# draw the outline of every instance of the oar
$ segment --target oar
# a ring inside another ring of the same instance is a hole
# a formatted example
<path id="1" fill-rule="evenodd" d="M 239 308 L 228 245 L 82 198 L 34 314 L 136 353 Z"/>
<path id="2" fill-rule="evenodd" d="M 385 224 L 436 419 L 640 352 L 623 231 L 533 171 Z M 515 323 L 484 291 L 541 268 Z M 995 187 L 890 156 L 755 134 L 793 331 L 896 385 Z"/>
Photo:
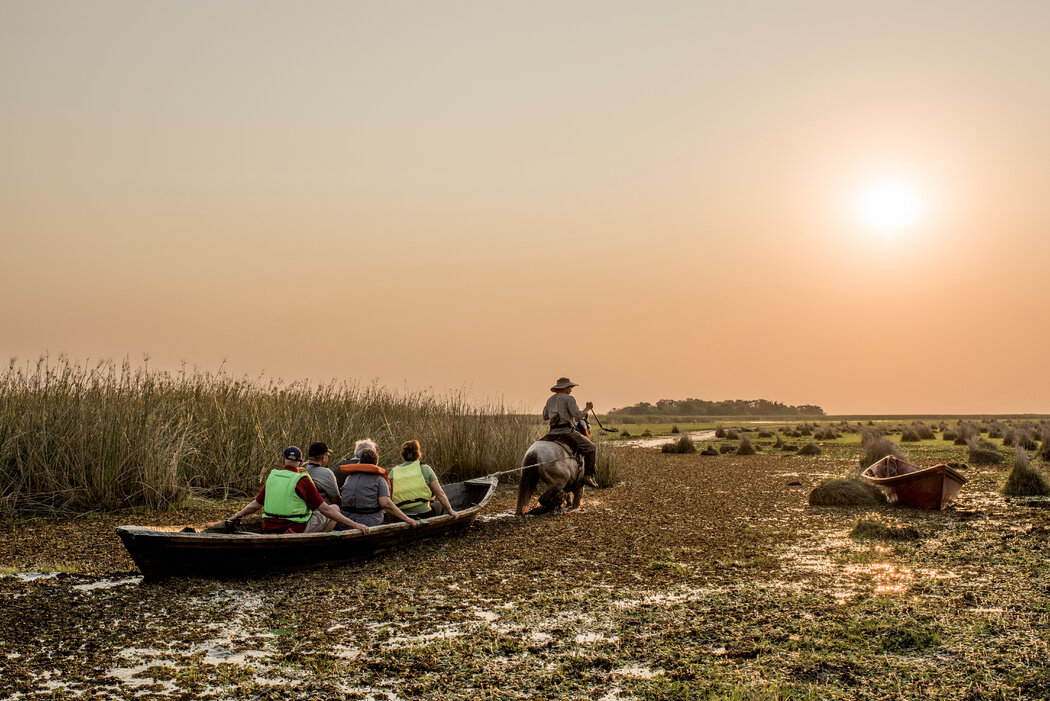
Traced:
<path id="1" fill-rule="evenodd" d="M 617 432 L 617 430 L 613 428 L 606 428 L 602 425 L 595 412 L 591 408 L 591 413 L 593 417 L 598 424 L 601 430 L 607 432 Z"/>

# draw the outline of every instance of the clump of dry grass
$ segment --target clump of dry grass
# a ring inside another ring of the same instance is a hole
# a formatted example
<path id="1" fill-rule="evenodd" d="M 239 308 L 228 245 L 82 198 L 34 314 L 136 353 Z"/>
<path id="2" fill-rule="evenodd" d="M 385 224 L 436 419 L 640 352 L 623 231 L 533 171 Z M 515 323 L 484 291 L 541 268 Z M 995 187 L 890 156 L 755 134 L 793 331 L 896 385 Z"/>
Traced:
<path id="1" fill-rule="evenodd" d="M 737 448 L 735 444 L 726 442 L 722 444 L 719 448 L 720 454 L 726 454 L 735 452 Z"/>
<path id="2" fill-rule="evenodd" d="M 1041 446 L 1039 450 L 1038 455 L 1043 461 L 1050 462 L 1050 427 L 1043 426 L 1041 430 Z"/>
<path id="3" fill-rule="evenodd" d="M 840 434 L 832 427 L 817 428 L 812 437 L 818 440 L 833 440 L 839 438 Z"/>
<path id="4" fill-rule="evenodd" d="M 888 523 L 872 518 L 860 519 L 850 533 L 850 537 L 857 540 L 904 541 L 915 541 L 920 539 L 920 533 L 916 528 L 909 526 L 902 526 Z"/>
<path id="5" fill-rule="evenodd" d="M 808 497 L 808 503 L 813 506 L 876 506 L 886 502 L 885 496 L 879 488 L 859 479 L 851 478 L 834 478 L 823 481 L 814 488 Z"/>
<path id="6" fill-rule="evenodd" d="M 625 428 L 621 430 L 620 434 L 619 434 L 621 438 L 630 438 L 632 434 L 631 434 L 627 428 Z"/>
<path id="7" fill-rule="evenodd" d="M 700 451 L 700 455 L 705 456 L 716 456 L 720 455 L 719 451 L 712 446 L 708 444 Z"/>
<path id="8" fill-rule="evenodd" d="M 955 445 L 967 445 L 968 441 L 972 438 L 979 436 L 979 432 L 977 428 L 974 424 L 960 421 L 953 432 Z"/>
<path id="9" fill-rule="evenodd" d="M 736 452 L 739 455 L 753 455 L 757 453 L 757 450 L 752 443 L 748 436 L 744 436 L 741 440 L 740 444 Z"/>
<path id="10" fill-rule="evenodd" d="M 798 454 L 808 456 L 816 456 L 822 454 L 821 448 L 815 442 L 809 442 L 799 449 Z"/>
<path id="11" fill-rule="evenodd" d="M 681 432 L 679 427 L 675 424 L 671 426 L 670 433 L 673 434 L 680 434 Z"/>
<path id="12" fill-rule="evenodd" d="M 729 429 L 726 433 L 726 438 L 729 440 L 739 440 L 740 436 L 740 432 L 736 429 Z"/>
<path id="13" fill-rule="evenodd" d="M 724 427 L 720 425 L 717 425 L 715 431 L 715 437 L 721 439 L 726 439 L 727 433 Z"/>
<path id="14" fill-rule="evenodd" d="M 969 452 L 968 461 L 973 464 L 997 464 L 1002 463 L 1005 459 L 995 446 L 986 440 L 982 439 L 971 438 L 967 444 Z"/>
<path id="15" fill-rule="evenodd" d="M 783 448 L 784 444 L 782 438 L 779 433 L 774 433 L 775 440 L 773 444 L 773 447 L 778 449 Z"/>
<path id="16" fill-rule="evenodd" d="M 865 451 L 859 461 L 861 471 L 884 457 L 891 455 L 903 459 L 905 458 L 898 445 L 874 432 L 866 429 L 862 433 L 862 446 Z"/>
<path id="17" fill-rule="evenodd" d="M 912 429 L 920 440 L 932 440 L 936 438 L 936 436 L 932 428 L 931 428 L 922 421 L 917 421 L 912 424 Z"/>
<path id="18" fill-rule="evenodd" d="M 678 439 L 672 443 L 664 444 L 661 448 L 662 452 L 666 453 L 685 454 L 690 454 L 698 452 L 693 441 L 687 433 L 682 433 Z"/>
<path id="19" fill-rule="evenodd" d="M 901 433 L 901 442 L 917 442 L 921 440 L 918 434 L 913 428 L 909 427 L 904 427 Z"/>
<path id="20" fill-rule="evenodd" d="M 1002 491 L 1007 496 L 1045 496 L 1050 495 L 1050 483 L 1043 474 L 1031 466 L 1027 452 L 1019 446 L 1015 450 L 1013 465 Z"/>
<path id="21" fill-rule="evenodd" d="M 595 478 L 599 488 L 606 488 L 611 487 L 621 481 L 621 465 L 619 457 L 612 448 L 604 446 L 603 444 L 599 443 L 596 454 L 595 465 Z"/>

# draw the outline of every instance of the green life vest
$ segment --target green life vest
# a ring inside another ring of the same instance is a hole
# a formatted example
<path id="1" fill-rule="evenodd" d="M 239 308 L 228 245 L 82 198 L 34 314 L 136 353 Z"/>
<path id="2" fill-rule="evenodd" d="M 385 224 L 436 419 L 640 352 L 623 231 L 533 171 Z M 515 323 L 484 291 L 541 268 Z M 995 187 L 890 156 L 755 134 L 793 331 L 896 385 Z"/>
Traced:
<path id="1" fill-rule="evenodd" d="M 306 502 L 296 492 L 296 485 L 303 474 L 284 469 L 275 469 L 270 472 L 265 485 L 264 506 L 264 518 L 279 518 L 298 523 L 305 523 L 310 519 L 312 512 L 307 506 Z"/>
<path id="2" fill-rule="evenodd" d="M 412 462 L 404 463 L 392 469 L 390 475 L 393 486 L 392 500 L 399 508 L 425 506 L 432 500 L 434 495 L 424 478 L 420 462 L 417 460 Z"/>

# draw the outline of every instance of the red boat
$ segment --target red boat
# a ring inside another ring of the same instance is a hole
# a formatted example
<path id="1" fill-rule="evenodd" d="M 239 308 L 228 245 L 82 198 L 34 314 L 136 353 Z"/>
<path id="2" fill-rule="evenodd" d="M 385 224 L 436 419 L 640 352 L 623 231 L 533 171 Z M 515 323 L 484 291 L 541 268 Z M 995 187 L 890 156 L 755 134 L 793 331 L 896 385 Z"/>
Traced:
<path id="1" fill-rule="evenodd" d="M 944 464 L 922 469 L 893 456 L 886 456 L 870 466 L 860 475 L 863 479 L 882 488 L 891 503 L 925 509 L 941 510 L 949 504 L 961 488 L 968 480 L 954 469 Z"/>

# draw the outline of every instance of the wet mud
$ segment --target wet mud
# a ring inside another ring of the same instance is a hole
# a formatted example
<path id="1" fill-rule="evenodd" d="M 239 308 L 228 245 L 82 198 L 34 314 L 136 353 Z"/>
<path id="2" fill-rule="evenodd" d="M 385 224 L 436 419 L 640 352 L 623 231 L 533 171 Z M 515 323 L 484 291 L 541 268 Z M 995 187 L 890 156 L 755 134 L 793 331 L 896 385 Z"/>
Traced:
<path id="1" fill-rule="evenodd" d="M 841 474 L 857 460 L 845 447 L 812 459 L 770 451 L 754 456 L 667 455 L 651 449 L 623 448 L 623 482 L 614 488 L 587 492 L 580 512 L 524 519 L 513 517 L 514 485 L 502 485 L 483 517 L 462 536 L 438 538 L 362 563 L 250 579 L 142 581 L 112 530 L 123 523 L 202 526 L 241 506 L 236 502 L 134 518 L 107 516 L 61 521 L 36 520 L 7 526 L 0 550 L 0 698 L 233 699 L 587 698 L 591 699 L 740 697 L 849 698 L 1044 698 L 1050 694 L 1050 510 L 998 496 L 1005 468 L 971 468 L 957 502 L 948 511 L 807 507 L 807 493 L 824 476 Z M 916 529 L 921 537 L 904 543 L 855 540 L 848 534 L 865 517 Z"/>

